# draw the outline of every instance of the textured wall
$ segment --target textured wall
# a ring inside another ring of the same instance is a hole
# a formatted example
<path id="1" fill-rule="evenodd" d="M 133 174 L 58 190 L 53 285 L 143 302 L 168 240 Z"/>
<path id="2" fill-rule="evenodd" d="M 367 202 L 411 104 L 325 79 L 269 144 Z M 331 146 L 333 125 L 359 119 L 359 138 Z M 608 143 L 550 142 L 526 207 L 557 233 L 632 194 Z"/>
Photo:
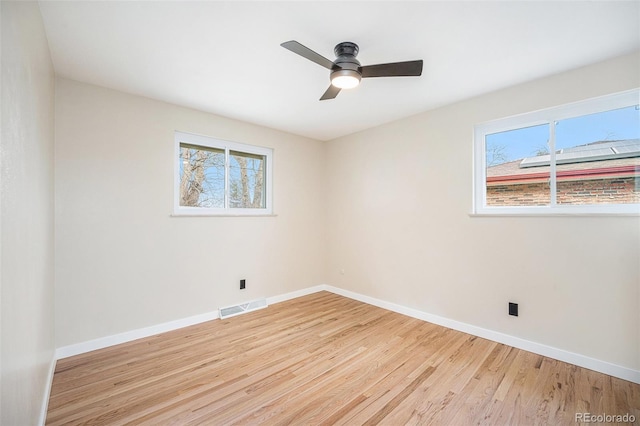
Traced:
<path id="1" fill-rule="evenodd" d="M 1 231 L 0 285 L 1 291 L 1 406 L 0 425 L 32 425 L 37 424 L 45 396 L 48 392 L 48 377 L 54 354 L 54 252 L 53 198 L 54 156 L 54 75 L 39 9 L 36 2 L 2 2 L 0 6 L 2 18 L 2 83 L 1 197 L 0 201 Z"/>

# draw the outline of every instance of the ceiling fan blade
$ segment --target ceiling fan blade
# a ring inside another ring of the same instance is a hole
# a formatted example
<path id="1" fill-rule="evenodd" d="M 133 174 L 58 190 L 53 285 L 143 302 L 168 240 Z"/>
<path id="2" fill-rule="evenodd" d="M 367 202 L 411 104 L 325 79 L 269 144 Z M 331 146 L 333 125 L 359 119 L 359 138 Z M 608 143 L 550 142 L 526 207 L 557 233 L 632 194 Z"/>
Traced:
<path id="1" fill-rule="evenodd" d="M 321 101 L 324 100 L 333 99 L 338 95 L 341 90 L 341 89 L 332 85 L 330 85 L 328 89 L 325 92 L 320 99 Z"/>
<path id="2" fill-rule="evenodd" d="M 293 40 L 282 43 L 281 46 L 322 66 L 328 69 L 332 69 L 333 65 L 333 62 L 296 41 Z"/>
<path id="3" fill-rule="evenodd" d="M 360 67 L 360 71 L 362 75 L 362 78 L 381 77 L 408 76 L 421 76 L 423 65 L 423 60 L 417 60 L 415 61 L 411 61 L 392 63 L 380 64 Z"/>

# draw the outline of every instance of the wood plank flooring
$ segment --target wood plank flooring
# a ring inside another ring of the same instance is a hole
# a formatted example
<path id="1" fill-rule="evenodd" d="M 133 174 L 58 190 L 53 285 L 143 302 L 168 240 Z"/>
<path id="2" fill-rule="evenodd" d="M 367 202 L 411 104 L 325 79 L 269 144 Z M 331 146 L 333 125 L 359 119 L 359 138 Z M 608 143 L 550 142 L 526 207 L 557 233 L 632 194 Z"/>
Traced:
<path id="1" fill-rule="evenodd" d="M 317 425 L 460 425 L 483 424 L 491 425 L 576 424 L 576 413 L 633 415 L 640 422 L 640 385 L 381 309 L 324 291 L 271 306 L 265 309 L 224 320 L 217 320 L 57 361 L 47 416 L 47 425 L 91 424 L 182 425 L 272 424 Z"/>

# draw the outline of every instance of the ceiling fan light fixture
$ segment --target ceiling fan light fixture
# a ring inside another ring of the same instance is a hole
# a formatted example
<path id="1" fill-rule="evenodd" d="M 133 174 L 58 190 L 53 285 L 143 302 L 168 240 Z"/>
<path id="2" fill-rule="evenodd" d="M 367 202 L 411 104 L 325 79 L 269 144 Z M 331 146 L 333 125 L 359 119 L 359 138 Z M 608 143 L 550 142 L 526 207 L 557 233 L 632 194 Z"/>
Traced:
<path id="1" fill-rule="evenodd" d="M 361 74 L 354 70 L 343 69 L 332 72 L 331 77 L 331 84 L 336 87 L 342 89 L 349 89 L 354 88 L 359 85 L 361 78 Z"/>

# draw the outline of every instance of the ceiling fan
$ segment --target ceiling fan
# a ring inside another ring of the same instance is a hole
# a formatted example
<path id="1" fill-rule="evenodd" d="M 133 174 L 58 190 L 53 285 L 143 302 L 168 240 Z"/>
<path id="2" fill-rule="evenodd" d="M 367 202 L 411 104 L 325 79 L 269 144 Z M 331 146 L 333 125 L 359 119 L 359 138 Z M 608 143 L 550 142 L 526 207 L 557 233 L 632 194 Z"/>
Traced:
<path id="1" fill-rule="evenodd" d="M 360 83 L 361 78 L 411 76 L 421 76 L 423 65 L 422 60 L 361 66 L 360 62 L 356 59 L 359 49 L 358 45 L 352 42 L 343 42 L 336 45 L 334 51 L 336 58 L 333 62 L 296 41 L 292 40 L 281 44 L 281 46 L 330 70 L 330 76 L 331 84 L 319 100 L 334 99 L 342 89 L 347 89 L 355 87 Z"/>

